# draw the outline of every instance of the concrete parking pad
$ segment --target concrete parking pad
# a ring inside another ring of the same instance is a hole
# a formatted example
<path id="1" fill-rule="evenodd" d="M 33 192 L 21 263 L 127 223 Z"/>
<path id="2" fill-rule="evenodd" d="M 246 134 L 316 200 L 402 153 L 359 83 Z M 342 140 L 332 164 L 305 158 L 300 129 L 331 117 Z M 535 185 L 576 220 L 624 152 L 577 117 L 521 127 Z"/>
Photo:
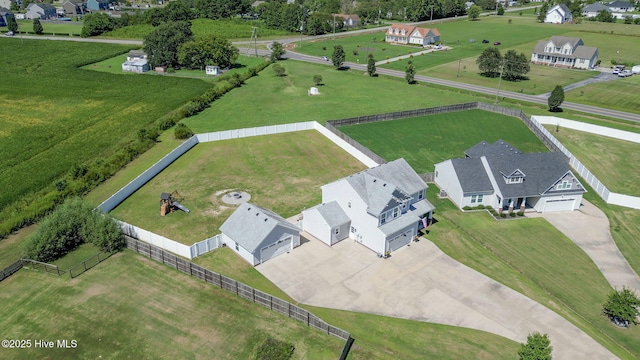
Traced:
<path id="1" fill-rule="evenodd" d="M 330 247 L 303 232 L 306 241 L 290 253 L 277 257 L 255 268 L 299 302 L 316 306 L 369 313 L 471 328 L 489 332 L 520 342 L 526 342 L 527 335 L 535 331 L 549 334 L 554 346 L 554 359 L 616 359 L 614 355 L 579 329 L 554 312 L 521 294 L 450 258 L 431 242 L 425 239 L 398 250 L 388 259 L 381 259 L 372 251 L 349 239 Z"/>
<path id="2" fill-rule="evenodd" d="M 580 247 L 594 262 L 612 287 L 620 289 L 624 286 L 636 290 L 636 294 L 640 294 L 640 279 L 628 263 L 616 245 L 611 235 L 609 220 L 601 210 L 589 202 L 583 199 L 580 209 L 576 211 L 538 214 L 527 214 L 527 216 L 536 216 L 543 217 Z"/>

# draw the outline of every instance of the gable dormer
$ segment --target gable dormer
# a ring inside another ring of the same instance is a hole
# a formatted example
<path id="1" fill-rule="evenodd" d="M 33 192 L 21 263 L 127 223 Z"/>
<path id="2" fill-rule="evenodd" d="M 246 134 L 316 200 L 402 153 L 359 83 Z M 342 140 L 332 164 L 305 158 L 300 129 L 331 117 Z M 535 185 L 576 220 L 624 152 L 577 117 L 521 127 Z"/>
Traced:
<path id="1" fill-rule="evenodd" d="M 521 170 L 517 169 L 516 170 L 509 174 L 501 173 L 506 184 L 519 184 L 523 183 L 526 175 L 521 171 Z"/>

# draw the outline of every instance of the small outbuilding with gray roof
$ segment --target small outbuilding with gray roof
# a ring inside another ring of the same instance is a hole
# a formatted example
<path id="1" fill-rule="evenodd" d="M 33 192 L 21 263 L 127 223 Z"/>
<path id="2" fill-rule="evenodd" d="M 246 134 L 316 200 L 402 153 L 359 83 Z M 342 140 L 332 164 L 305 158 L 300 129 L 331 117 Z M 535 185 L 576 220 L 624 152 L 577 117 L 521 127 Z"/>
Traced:
<path id="1" fill-rule="evenodd" d="M 300 245 L 300 229 L 277 214 L 273 212 L 250 203 L 246 202 L 241 204 L 227 220 L 221 225 L 222 238 L 224 243 L 252 265 L 258 265 L 281 254 L 289 252 L 295 247 Z"/>
<path id="2" fill-rule="evenodd" d="M 348 237 L 351 223 L 351 220 L 336 201 L 333 201 L 328 203 L 319 205 L 303 211 L 302 230 L 307 232 L 328 245 L 331 246 Z"/>
<path id="3" fill-rule="evenodd" d="M 467 157 L 447 160 L 435 165 L 435 173 L 434 180 L 441 189 L 445 190 L 449 198 L 460 208 L 482 205 L 502 211 L 524 211 L 527 207 L 539 212 L 568 211 L 578 209 L 582 200 L 582 195 L 586 190 L 570 169 L 567 160 L 562 153 L 554 152 L 524 154 L 501 139 L 493 144 L 481 143 L 466 151 Z"/>

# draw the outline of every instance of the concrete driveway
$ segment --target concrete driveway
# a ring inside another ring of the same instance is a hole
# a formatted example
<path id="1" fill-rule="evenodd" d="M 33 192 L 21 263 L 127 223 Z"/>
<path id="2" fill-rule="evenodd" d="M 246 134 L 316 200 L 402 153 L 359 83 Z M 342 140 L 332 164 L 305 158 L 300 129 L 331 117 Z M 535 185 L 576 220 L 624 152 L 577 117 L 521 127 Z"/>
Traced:
<path id="1" fill-rule="evenodd" d="M 594 262 L 612 287 L 620 289 L 624 286 L 635 290 L 640 295 L 640 279 L 628 263 L 617 247 L 611 235 L 609 220 L 601 210 L 583 198 L 580 210 L 569 212 L 547 213 L 543 214 L 533 213 L 526 215 L 533 217 L 543 217 L 580 247 Z"/>
<path id="2" fill-rule="evenodd" d="M 378 259 L 375 253 L 349 239 L 330 247 L 304 233 L 306 240 L 289 254 L 281 255 L 255 268 L 299 302 L 316 306 L 362 312 L 471 328 L 489 332 L 520 342 L 526 342 L 527 335 L 535 331 L 549 334 L 554 346 L 554 359 L 616 359 L 614 355 L 579 329 L 554 312 L 521 294 L 450 258 L 431 242 L 425 239 L 396 251 L 390 259 Z"/>

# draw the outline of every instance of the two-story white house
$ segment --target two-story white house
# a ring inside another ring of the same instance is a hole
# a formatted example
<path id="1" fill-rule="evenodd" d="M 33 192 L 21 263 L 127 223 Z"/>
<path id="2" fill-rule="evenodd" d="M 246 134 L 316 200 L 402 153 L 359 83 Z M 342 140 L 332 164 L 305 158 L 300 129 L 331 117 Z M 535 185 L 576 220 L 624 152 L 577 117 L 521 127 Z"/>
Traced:
<path id="1" fill-rule="evenodd" d="M 147 58 L 147 54 L 142 51 L 138 50 L 131 50 L 127 56 L 127 60 L 122 63 L 122 71 L 127 72 L 143 73 L 149 71 L 150 69 Z"/>
<path id="2" fill-rule="evenodd" d="M 567 160 L 561 152 L 531 153 L 523 153 L 501 139 L 492 144 L 483 141 L 464 152 L 467 157 L 451 159 L 435 164 L 434 181 L 460 209 L 481 205 L 501 211 L 524 211 L 528 208 L 541 212 L 571 211 L 579 208 L 582 200 L 582 194 L 587 191 L 570 169 Z"/>
<path id="3" fill-rule="evenodd" d="M 393 24 L 388 29 L 385 36 L 385 41 L 389 43 L 427 45 L 435 43 L 440 41 L 440 34 L 438 30 L 434 28 L 420 28 L 412 25 L 398 24 Z"/>
<path id="4" fill-rule="evenodd" d="M 545 23 L 549 23 L 560 24 L 569 23 L 573 21 L 573 18 L 570 9 L 564 4 L 559 4 L 550 8 L 547 12 L 544 21 Z"/>
<path id="5" fill-rule="evenodd" d="M 594 67 L 598 59 L 598 48 L 588 46 L 584 46 L 582 39 L 578 38 L 559 36 L 553 36 L 548 40 L 543 40 L 538 42 L 533 51 L 531 61 L 536 64 L 541 64 L 550 66 L 583 69 L 589 69 Z"/>
<path id="6" fill-rule="evenodd" d="M 385 254 L 396 250 L 409 243 L 417 235 L 419 230 L 429 225 L 435 208 L 425 197 L 427 185 L 403 158 L 363 171 L 321 187 L 323 203 L 341 209 L 323 210 L 329 215 L 322 215 L 326 220 L 303 213 L 302 229 L 315 236 L 327 238 L 326 234 L 318 234 L 318 231 L 326 231 L 310 222 L 322 221 L 327 228 L 331 222 L 334 227 L 328 230 L 338 232 L 329 240 L 331 245 L 336 241 L 349 237 L 379 254 Z M 346 229 L 345 224 L 349 224 L 347 234 L 341 233 Z"/>

